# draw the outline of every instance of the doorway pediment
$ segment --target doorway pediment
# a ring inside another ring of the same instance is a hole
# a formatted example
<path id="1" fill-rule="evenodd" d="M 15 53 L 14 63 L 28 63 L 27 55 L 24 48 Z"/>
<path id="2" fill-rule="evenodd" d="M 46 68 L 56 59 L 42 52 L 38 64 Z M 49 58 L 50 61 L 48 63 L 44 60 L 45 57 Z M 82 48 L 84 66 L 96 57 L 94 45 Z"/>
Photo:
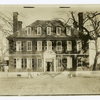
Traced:
<path id="1" fill-rule="evenodd" d="M 44 58 L 52 58 L 56 57 L 56 53 L 55 52 L 51 50 L 46 50 L 48 51 L 45 51 L 43 55 L 44 55 Z"/>

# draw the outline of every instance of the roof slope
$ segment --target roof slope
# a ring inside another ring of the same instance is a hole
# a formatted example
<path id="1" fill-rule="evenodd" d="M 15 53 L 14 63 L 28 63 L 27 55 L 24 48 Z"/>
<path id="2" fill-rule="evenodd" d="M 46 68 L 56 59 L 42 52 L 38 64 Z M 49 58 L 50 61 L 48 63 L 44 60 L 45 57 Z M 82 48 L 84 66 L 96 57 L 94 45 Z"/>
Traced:
<path id="1" fill-rule="evenodd" d="M 36 20 L 36 21 L 26 27 L 21 29 L 22 30 L 17 31 L 13 34 L 7 37 L 8 39 L 11 38 L 26 37 L 48 37 L 46 35 L 46 28 L 50 26 L 51 28 L 51 33 L 53 34 L 50 34 L 56 37 L 56 33 L 55 35 L 56 31 L 56 27 L 59 27 L 57 26 L 61 27 L 61 33 L 62 33 L 60 37 L 65 37 L 66 35 L 65 36 L 66 31 L 66 27 L 70 28 L 71 30 L 71 34 L 72 32 L 73 36 L 77 36 L 79 32 L 75 29 L 70 27 L 71 26 L 67 25 L 61 21 L 59 20 Z M 42 35 L 40 36 L 39 35 L 37 36 L 37 28 L 38 26 L 42 27 Z M 31 27 L 32 30 L 31 35 L 27 35 L 27 27 Z"/>

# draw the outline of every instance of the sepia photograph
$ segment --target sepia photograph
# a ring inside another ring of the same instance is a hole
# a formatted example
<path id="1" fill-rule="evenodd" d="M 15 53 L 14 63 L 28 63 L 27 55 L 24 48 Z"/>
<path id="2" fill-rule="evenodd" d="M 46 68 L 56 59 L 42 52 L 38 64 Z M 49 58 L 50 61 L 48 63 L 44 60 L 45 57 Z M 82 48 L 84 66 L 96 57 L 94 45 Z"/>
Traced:
<path id="1" fill-rule="evenodd" d="M 96 5 L 1 5 L 0 8 L 0 96 L 53 96 L 86 95 L 99 95 L 100 93 L 100 35 L 100 4 Z"/>

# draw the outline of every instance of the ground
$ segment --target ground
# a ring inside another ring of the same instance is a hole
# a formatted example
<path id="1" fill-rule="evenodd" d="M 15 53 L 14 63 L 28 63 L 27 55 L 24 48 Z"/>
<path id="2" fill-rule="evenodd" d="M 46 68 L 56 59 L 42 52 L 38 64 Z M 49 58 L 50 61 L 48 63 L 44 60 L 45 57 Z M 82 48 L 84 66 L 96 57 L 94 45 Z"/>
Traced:
<path id="1" fill-rule="evenodd" d="M 73 77 L 71 78 L 67 77 L 55 76 L 57 77 L 52 77 L 49 75 L 45 75 L 43 76 L 39 76 L 32 78 L 13 77 L 12 78 L 10 77 L 4 77 L 0 78 L 0 95 L 48 95 L 48 94 L 53 95 L 62 94 L 60 95 L 78 94 L 100 94 L 100 77 L 90 77 L 92 78 L 88 77 L 87 78 L 85 77 Z"/>

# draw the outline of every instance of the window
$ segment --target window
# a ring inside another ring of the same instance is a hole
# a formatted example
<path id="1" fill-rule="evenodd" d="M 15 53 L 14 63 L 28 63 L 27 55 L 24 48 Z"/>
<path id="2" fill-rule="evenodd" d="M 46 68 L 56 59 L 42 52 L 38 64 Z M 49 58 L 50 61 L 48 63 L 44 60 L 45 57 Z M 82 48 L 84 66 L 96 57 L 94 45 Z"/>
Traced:
<path id="1" fill-rule="evenodd" d="M 72 51 L 72 41 L 67 41 L 67 51 Z"/>
<path id="2" fill-rule="evenodd" d="M 45 41 L 44 44 L 44 50 L 47 50 L 47 41 Z"/>
<path id="3" fill-rule="evenodd" d="M 27 34 L 30 35 L 31 35 L 31 27 L 27 27 Z"/>
<path id="4" fill-rule="evenodd" d="M 37 27 L 37 35 L 41 35 L 42 34 L 41 27 Z"/>
<path id="5" fill-rule="evenodd" d="M 37 58 L 37 64 L 39 68 L 42 67 L 42 58 Z"/>
<path id="6" fill-rule="evenodd" d="M 47 50 L 52 50 L 52 42 L 51 41 L 47 41 Z"/>
<path id="7" fill-rule="evenodd" d="M 16 51 L 22 51 L 23 49 L 23 42 L 19 41 L 16 41 L 15 47 L 16 45 Z"/>
<path id="8" fill-rule="evenodd" d="M 61 41 L 57 41 L 56 44 L 56 49 L 57 51 L 61 51 L 62 49 L 62 42 Z"/>
<path id="9" fill-rule="evenodd" d="M 51 35 L 51 27 L 47 27 L 47 35 Z"/>
<path id="10" fill-rule="evenodd" d="M 82 48 L 82 41 L 81 40 L 77 40 L 77 51 L 80 51 Z"/>
<path id="11" fill-rule="evenodd" d="M 25 68 L 27 68 L 27 59 L 25 59 Z"/>
<path id="12" fill-rule="evenodd" d="M 16 59 L 14 59 L 14 68 L 16 68 Z"/>
<path id="13" fill-rule="evenodd" d="M 67 27 L 66 28 L 66 35 L 71 36 L 71 28 Z"/>
<path id="14" fill-rule="evenodd" d="M 67 68 L 72 68 L 72 57 L 67 57 Z"/>
<path id="15" fill-rule="evenodd" d="M 82 57 L 77 57 L 77 67 L 82 67 L 83 65 Z"/>
<path id="16" fill-rule="evenodd" d="M 59 35 L 61 34 L 61 27 L 56 27 L 56 34 Z"/>
<path id="17" fill-rule="evenodd" d="M 57 57 L 57 67 L 61 67 L 61 62 L 62 60 L 60 56 L 58 59 Z"/>
<path id="18" fill-rule="evenodd" d="M 21 41 L 16 41 L 16 49 L 17 51 L 21 51 Z"/>
<path id="19" fill-rule="evenodd" d="M 16 67 L 17 69 L 21 69 L 21 58 L 17 58 L 16 61 Z"/>
<path id="20" fill-rule="evenodd" d="M 42 51 L 42 41 L 37 41 L 37 51 Z"/>
<path id="21" fill-rule="evenodd" d="M 30 68 L 31 70 L 32 66 L 32 58 L 27 58 L 27 68 Z"/>
<path id="22" fill-rule="evenodd" d="M 27 41 L 27 51 L 32 51 L 32 41 Z"/>

